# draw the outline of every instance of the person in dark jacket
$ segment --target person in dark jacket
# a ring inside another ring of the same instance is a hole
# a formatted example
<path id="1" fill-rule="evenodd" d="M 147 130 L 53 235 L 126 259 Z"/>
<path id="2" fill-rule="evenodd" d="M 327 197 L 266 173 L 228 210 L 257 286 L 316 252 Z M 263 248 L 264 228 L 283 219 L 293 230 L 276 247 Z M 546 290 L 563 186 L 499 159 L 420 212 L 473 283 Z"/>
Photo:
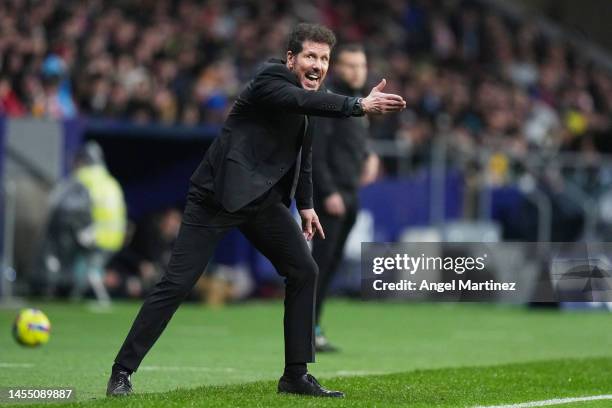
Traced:
<path id="1" fill-rule="evenodd" d="M 101 306 L 109 306 L 110 297 L 103 283 L 104 267 L 113 254 L 117 252 L 123 244 L 126 228 L 126 213 L 124 197 L 121 187 L 108 171 L 106 167 L 102 150 L 96 142 L 88 141 L 77 153 L 72 174 L 53 190 L 50 199 L 49 219 L 38 264 L 46 276 L 49 294 L 56 294 L 56 289 L 70 288 L 70 296 L 74 299 L 81 299 L 91 287 Z"/>
<path id="2" fill-rule="evenodd" d="M 366 117 L 348 117 L 344 118 L 316 118 L 316 139 L 313 144 L 313 177 L 315 210 L 326 230 L 326 240 L 313 240 L 313 256 L 319 268 L 315 315 L 315 346 L 317 351 L 325 352 L 338 350 L 327 339 L 323 333 L 320 324 L 322 309 L 330 283 L 341 260 L 346 240 L 356 220 L 358 209 L 358 190 L 360 186 L 371 182 L 377 174 L 379 160 L 377 155 L 370 152 L 367 146 L 368 130 L 368 122 Z M 361 96 L 367 77 L 367 60 L 363 47 L 357 44 L 346 44 L 336 51 L 333 82 L 327 88 L 336 93 L 357 97 Z"/>
<path id="3" fill-rule="evenodd" d="M 290 34 L 285 61 L 272 60 L 263 65 L 236 100 L 218 138 L 212 144 L 192 177 L 181 227 L 166 272 L 147 297 L 116 357 L 107 386 L 107 396 L 128 395 L 132 390 L 130 377 L 162 332 L 181 302 L 188 294 L 204 270 L 221 238 L 233 228 L 238 228 L 260 252 L 269 258 L 286 282 L 284 327 L 285 351 L 285 370 L 278 384 L 278 392 L 329 397 L 342 397 L 343 393 L 324 389 L 307 370 L 307 363 L 314 361 L 314 305 L 318 270 L 306 242 L 316 234 L 324 237 L 323 229 L 313 208 L 312 163 L 312 130 L 309 126 L 309 115 L 336 117 L 362 116 L 366 114 L 396 112 L 405 108 L 405 101 L 400 96 L 382 93 L 385 84 L 384 80 L 364 99 L 317 91 L 325 78 L 335 37 L 331 31 L 322 25 L 298 24 Z M 302 222 L 301 229 L 293 219 L 288 207 L 294 196 Z"/>

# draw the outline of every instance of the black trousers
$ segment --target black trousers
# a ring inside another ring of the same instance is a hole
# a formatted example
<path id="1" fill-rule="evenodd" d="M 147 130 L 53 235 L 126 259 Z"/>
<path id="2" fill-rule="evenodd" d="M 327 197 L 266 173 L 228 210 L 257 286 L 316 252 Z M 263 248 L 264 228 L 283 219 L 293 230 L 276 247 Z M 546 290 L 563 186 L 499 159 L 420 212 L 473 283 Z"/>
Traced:
<path id="1" fill-rule="evenodd" d="M 282 196 L 275 186 L 261 197 L 234 213 L 227 212 L 213 197 L 211 193 L 192 185 L 189 191 L 182 224 L 165 274 L 146 298 L 114 362 L 136 371 L 142 360 L 161 334 L 180 304 L 189 293 L 205 269 L 219 241 L 231 229 L 237 227 L 258 250 L 272 262 L 279 274 L 285 277 L 286 289 L 284 305 L 284 334 L 286 363 L 314 362 L 314 307 L 318 270 L 301 230 L 288 209 L 282 202 Z"/>
<path id="2" fill-rule="evenodd" d="M 358 199 L 356 193 L 344 193 L 342 195 L 344 200 L 346 211 L 342 216 L 338 216 L 330 214 L 325 210 L 322 199 L 315 201 L 315 210 L 325 231 L 326 240 L 319 239 L 313 240 L 313 246 L 312 253 L 319 270 L 319 275 L 317 289 L 315 311 L 315 324 L 319 325 L 321 318 L 323 306 L 325 301 L 330 284 L 337 270 L 342 257 L 345 244 L 349 234 L 356 220 L 358 209 Z"/>

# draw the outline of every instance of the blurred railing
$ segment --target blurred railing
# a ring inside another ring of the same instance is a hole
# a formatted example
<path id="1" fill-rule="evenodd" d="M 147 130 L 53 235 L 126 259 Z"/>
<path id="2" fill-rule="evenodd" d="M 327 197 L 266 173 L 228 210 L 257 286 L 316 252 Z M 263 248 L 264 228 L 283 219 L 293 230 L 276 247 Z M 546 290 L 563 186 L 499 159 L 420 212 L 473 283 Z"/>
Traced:
<path id="1" fill-rule="evenodd" d="M 396 161 L 396 177 L 401 178 L 408 177 L 417 170 L 427 169 L 431 175 L 431 182 L 429 202 L 432 227 L 444 224 L 445 192 L 444 188 L 449 168 L 455 169 L 466 175 L 470 166 L 477 170 L 476 185 L 478 199 L 476 211 L 465 219 L 476 221 L 491 221 L 492 192 L 496 187 L 512 186 L 518 189 L 526 200 L 533 204 L 538 213 L 537 238 L 539 242 L 548 242 L 552 240 L 554 198 L 549 193 L 551 189 L 560 188 L 564 193 L 563 198 L 568 200 L 581 209 L 585 219 L 581 240 L 594 240 L 602 238 L 598 235 L 598 225 L 601 219 L 600 201 L 604 193 L 611 190 L 605 182 L 600 182 L 598 192 L 593 192 L 571 178 L 573 173 L 590 169 L 599 172 L 609 169 L 612 173 L 612 155 L 603 153 L 589 154 L 577 152 L 531 151 L 521 154 L 478 147 L 474 152 L 461 149 L 449 142 L 449 132 L 444 130 L 439 132 L 432 140 L 428 162 L 417 169 L 409 165 L 413 151 L 408 143 L 401 141 L 373 141 L 371 147 L 384 161 L 387 157 Z M 492 182 L 493 175 L 490 166 L 493 158 L 500 156 L 507 160 L 508 170 L 503 183 Z"/>
<path id="2" fill-rule="evenodd" d="M 581 240 L 597 240 L 601 238 L 599 228 L 602 223 L 601 201 L 606 192 L 612 190 L 605 182 L 599 180 L 600 187 L 594 191 L 572 177 L 572 173 L 592 169 L 600 172 L 608 168 L 612 179 L 612 155 L 598 153 L 589 155 L 578 153 L 543 150 L 519 154 L 478 146 L 473 150 L 465 149 L 456 144 L 450 129 L 441 122 L 437 124 L 435 136 L 431 138 L 429 153 L 424 160 L 420 151 L 422 163 L 417 167 L 413 165 L 416 152 L 407 141 L 385 140 L 372 141 L 372 147 L 381 157 L 396 160 L 393 175 L 401 179 L 411 179 L 416 171 L 428 173 L 430 177 L 421 179 L 430 184 L 427 197 L 418 198 L 427 202 L 429 213 L 423 216 L 425 222 L 434 227 L 442 227 L 448 218 L 444 211 L 455 198 L 450 198 L 447 186 L 451 173 L 461 172 L 465 185 L 468 175 L 472 175 L 474 197 L 472 211 L 464 211 L 464 220 L 478 222 L 493 220 L 493 191 L 502 185 L 515 187 L 527 202 L 531 203 L 537 214 L 537 221 L 534 226 L 538 242 L 550 242 L 553 237 L 555 197 L 550 194 L 551 185 L 560 184 L 565 192 L 563 199 L 579 207 L 585 218 Z M 175 189 L 177 198 L 184 196 L 189 176 L 199 161 L 209 141 L 218 134 L 218 128 L 205 126 L 192 128 L 167 126 L 136 126 L 106 121 L 94 121 L 83 126 L 84 136 L 108 143 L 109 158 L 117 159 L 116 153 L 126 161 L 126 166 L 115 166 L 118 177 L 129 175 L 129 182 L 124 185 L 128 196 L 150 203 L 155 193 L 169 199 L 169 186 Z M 20 207 L 15 204 L 14 188 L 8 182 L 4 187 L 4 253 L 1 291 L 5 300 L 10 296 L 14 274 L 13 243 L 15 212 Z M 508 163 L 508 169 L 501 184 L 491 168 L 492 160 L 502 155 Z M 155 182 L 150 171 L 142 172 L 143 180 L 151 184 L 138 185 L 133 173 L 153 162 L 157 170 L 166 164 L 168 171 L 157 171 Z M 23 160 L 8 149 L 4 155 L 23 167 Z M 167 159 L 162 165 L 153 155 Z M 36 173 L 30 175 L 39 180 L 46 179 Z M 132 208 L 140 202 L 132 201 Z"/>
<path id="3" fill-rule="evenodd" d="M 3 208 L 2 231 L 3 235 L 2 244 L 2 262 L 0 274 L 0 307 L 9 307 L 20 306 L 21 302 L 14 297 L 13 288 L 16 278 L 16 272 L 14 266 L 14 236 L 16 213 L 16 187 L 13 180 L 6 180 L 3 184 L 2 194 L 3 200 Z"/>

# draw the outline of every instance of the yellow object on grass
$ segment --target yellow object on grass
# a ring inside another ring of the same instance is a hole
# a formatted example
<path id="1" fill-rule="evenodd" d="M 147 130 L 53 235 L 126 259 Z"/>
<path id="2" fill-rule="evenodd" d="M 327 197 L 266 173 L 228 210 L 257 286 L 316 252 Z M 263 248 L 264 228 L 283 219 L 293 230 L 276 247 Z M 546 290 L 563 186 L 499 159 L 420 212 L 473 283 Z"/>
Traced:
<path id="1" fill-rule="evenodd" d="M 21 310 L 16 317 L 13 327 L 13 336 L 18 343 L 24 346 L 34 347 L 45 344 L 48 342 L 50 335 L 51 325 L 47 316 L 41 310 L 29 308 Z"/>

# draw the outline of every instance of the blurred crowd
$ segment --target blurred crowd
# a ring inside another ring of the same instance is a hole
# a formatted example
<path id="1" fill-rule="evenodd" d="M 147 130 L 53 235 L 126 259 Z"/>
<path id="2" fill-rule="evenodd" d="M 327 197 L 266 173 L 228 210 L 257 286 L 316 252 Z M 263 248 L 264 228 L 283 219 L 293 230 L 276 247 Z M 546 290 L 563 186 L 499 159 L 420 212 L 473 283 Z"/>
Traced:
<path id="1" fill-rule="evenodd" d="M 341 43 L 362 43 L 368 53 L 370 86 L 386 77 L 387 91 L 404 95 L 409 107 L 401 114 L 370 118 L 372 138 L 396 143 L 405 158 L 383 158 L 383 172 L 396 173 L 399 168 L 418 168 L 432 158 L 432 150 L 442 133 L 452 149 L 458 149 L 470 158 L 490 148 L 487 177 L 495 184 L 504 183 L 513 166 L 509 156 L 526 157 L 526 153 L 578 151 L 593 159 L 593 168 L 572 175 L 588 193 L 604 194 L 612 178 L 596 161 L 600 153 L 612 151 L 609 134 L 612 128 L 612 74 L 588 61 L 581 52 L 562 40 L 547 37 L 535 21 L 515 21 L 475 0 L 205 0 L 125 0 L 120 2 L 97 0 L 6 0 L 0 2 L 0 116 L 66 119 L 77 117 L 107 118 L 142 124 L 221 124 L 240 89 L 263 60 L 284 55 L 286 37 L 297 21 L 316 21 L 331 27 Z M 101 278 L 110 296 L 142 297 L 162 274 L 182 218 L 177 209 L 167 209 L 144 219 L 127 231 L 123 247 L 112 256 Z M 548 171 L 548 180 L 538 180 L 553 202 L 553 224 L 570 230 L 552 236 L 572 241 L 581 229 L 582 213 L 558 182 L 560 171 Z M 472 213 L 478 208 L 478 178 L 483 176 L 482 167 L 475 166 L 472 174 L 466 166 L 466 197 L 473 197 Z M 200 284 L 201 293 L 221 293 L 215 280 Z M 524 223 L 535 217 L 512 217 L 514 225 Z M 530 222 L 522 229 L 532 234 L 537 230 Z M 517 234 L 514 238 L 536 240 L 533 236 Z M 612 209 L 612 192 L 606 202 Z"/>
<path id="2" fill-rule="evenodd" d="M 119 118 L 143 123 L 154 122 L 190 124 L 221 122 L 237 93 L 259 63 L 269 57 L 282 55 L 286 35 L 297 20 L 318 21 L 334 29 L 341 42 L 363 42 L 369 54 L 372 82 L 384 75 L 389 82 L 388 89 L 406 96 L 410 107 L 404 114 L 372 123 L 375 137 L 402 140 L 416 156 L 427 149 L 432 136 L 443 125 L 452 130 L 456 144 L 468 150 L 484 144 L 520 154 L 531 147 L 595 151 L 608 148 L 597 136 L 608 131 L 612 109 L 612 79 L 609 73 L 591 65 L 567 44 L 546 38 L 535 23 L 525 21 L 517 24 L 474 2 L 455 0 L 363 0 L 263 1 L 126 0 L 120 3 L 97 0 L 8 0 L 0 3 L 0 113 L 11 116 L 31 115 L 66 118 L 78 115 Z"/>

